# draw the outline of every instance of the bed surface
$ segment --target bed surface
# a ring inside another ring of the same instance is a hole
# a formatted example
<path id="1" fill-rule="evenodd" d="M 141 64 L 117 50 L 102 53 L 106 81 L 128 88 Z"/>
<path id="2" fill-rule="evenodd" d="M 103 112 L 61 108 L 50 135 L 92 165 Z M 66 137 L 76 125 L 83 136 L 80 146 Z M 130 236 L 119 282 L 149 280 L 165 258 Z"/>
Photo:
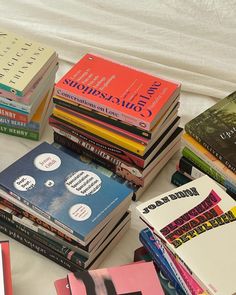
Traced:
<path id="1" fill-rule="evenodd" d="M 9 0 L 0 2 L 0 26 L 44 43 L 54 48 L 59 53 L 60 65 L 57 75 L 57 80 L 77 61 L 87 52 L 97 53 L 154 74 L 178 81 L 182 83 L 181 104 L 179 112 L 181 119 L 181 126 L 228 94 L 236 90 L 236 14 L 235 1 L 159 1 L 153 0 L 127 1 L 87 1 L 77 0 L 49 1 Z M 56 279 L 65 277 L 68 271 L 10 238 L 11 260 L 14 295 L 28 295 L 56 294 L 53 283 Z M 177 153 L 162 170 L 138 202 L 131 204 L 132 218 L 131 227 L 119 243 L 110 253 L 99 267 L 117 265 L 132 262 L 134 250 L 141 245 L 138 239 L 139 231 L 146 226 L 138 219 L 134 208 L 141 202 L 174 188 L 170 179 L 181 153 Z M 0 169 L 2 170 L 39 143 L 7 135 L 0 133 Z M 41 141 L 53 142 L 51 127 L 47 126 Z M 0 232 L 0 240 L 9 240 L 7 236 Z"/>

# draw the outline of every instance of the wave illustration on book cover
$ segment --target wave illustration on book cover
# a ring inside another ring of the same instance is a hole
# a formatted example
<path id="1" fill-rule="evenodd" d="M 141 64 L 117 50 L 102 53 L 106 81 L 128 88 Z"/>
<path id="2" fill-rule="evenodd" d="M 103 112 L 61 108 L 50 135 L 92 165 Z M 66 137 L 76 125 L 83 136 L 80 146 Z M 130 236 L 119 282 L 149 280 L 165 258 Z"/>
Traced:
<path id="1" fill-rule="evenodd" d="M 53 222 L 61 226 L 66 230 L 83 240 L 87 239 L 105 219 L 109 220 L 113 211 L 130 199 L 132 194 L 132 190 L 99 172 L 87 164 L 75 159 L 69 155 L 65 153 L 45 142 L 44 142 L 11 165 L 0 173 L 0 187 L 19 200 Z"/>
<path id="2" fill-rule="evenodd" d="M 236 92 L 234 92 L 202 113 L 198 116 L 186 124 L 185 128 L 187 132 L 202 144 L 229 168 L 234 172 L 236 172 L 236 157 L 235 157 L 236 139 Z"/>

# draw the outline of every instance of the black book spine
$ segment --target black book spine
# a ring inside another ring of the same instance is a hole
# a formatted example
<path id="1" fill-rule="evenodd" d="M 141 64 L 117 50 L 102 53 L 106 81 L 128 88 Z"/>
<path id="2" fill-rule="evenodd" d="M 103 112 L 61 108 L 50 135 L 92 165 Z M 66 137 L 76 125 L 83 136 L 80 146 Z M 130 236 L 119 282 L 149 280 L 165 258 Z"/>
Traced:
<path id="1" fill-rule="evenodd" d="M 18 229 L 1 219 L 0 220 L 0 231 L 5 234 L 38 253 L 53 261 L 59 265 L 65 268 L 70 271 L 74 272 L 79 270 L 83 270 L 82 268 L 75 264 L 70 261 L 61 255 L 49 248 L 49 247 L 45 245 L 25 234 Z"/>
<path id="2" fill-rule="evenodd" d="M 187 174 L 192 176 L 192 170 L 193 164 L 188 160 L 184 157 L 181 157 L 179 161 L 179 169 L 182 171 L 187 173 Z"/>
<path id="3" fill-rule="evenodd" d="M 26 235 L 50 248 L 51 249 L 57 252 L 64 257 L 77 265 L 83 268 L 85 267 L 84 263 L 86 259 L 77 253 L 76 253 L 67 247 L 66 247 L 62 244 L 44 236 L 37 232 L 18 222 L 12 218 L 12 214 L 3 210 L 0 209 L 0 220 L 2 220 L 10 224 L 10 225 Z"/>

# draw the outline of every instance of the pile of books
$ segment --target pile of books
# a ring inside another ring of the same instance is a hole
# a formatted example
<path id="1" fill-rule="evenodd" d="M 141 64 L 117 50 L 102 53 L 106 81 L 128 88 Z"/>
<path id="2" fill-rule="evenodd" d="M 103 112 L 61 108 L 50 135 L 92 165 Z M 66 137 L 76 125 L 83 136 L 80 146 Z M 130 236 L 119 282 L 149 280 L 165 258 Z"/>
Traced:
<path id="1" fill-rule="evenodd" d="M 162 288 L 154 267 L 153 263 L 142 261 L 134 263 L 101 269 L 97 269 L 81 272 L 69 273 L 66 278 L 59 279 L 54 283 L 58 295 L 87 295 L 98 294 L 103 295 L 108 294 L 147 295 L 156 294 L 161 295 L 165 294 Z"/>
<path id="2" fill-rule="evenodd" d="M 56 52 L 52 49 L 45 46 L 39 43 L 0 29 L 0 132 L 25 138 L 35 140 L 39 140 L 51 111 L 51 98 L 53 90 L 56 72 L 58 67 L 58 58 Z"/>
<path id="3" fill-rule="evenodd" d="M 9 241 L 0 241 L 0 294 L 3 295 L 11 295 L 13 294 L 12 279 L 11 269 L 10 256 L 10 250 Z"/>
<path id="4" fill-rule="evenodd" d="M 236 92 L 234 92 L 217 103 L 193 119 L 185 125 L 185 132 L 182 137 L 184 146 L 182 152 L 182 156 L 177 166 L 177 170 L 172 177 L 172 183 L 179 185 L 206 174 L 215 180 L 224 187 L 231 196 L 236 200 L 236 159 L 235 155 L 236 133 Z"/>
<path id="5" fill-rule="evenodd" d="M 184 185 L 152 199 L 138 206 L 137 210 L 140 217 L 148 227 L 140 232 L 140 240 L 149 253 L 155 263 L 176 289 L 178 294 L 191 295 L 195 295 L 199 294 L 210 295 L 216 294 L 223 295 L 231 295 L 236 293 L 235 274 L 234 270 L 236 261 L 235 251 L 236 243 L 235 235 L 236 227 L 236 202 L 211 178 L 205 175 Z"/>
<path id="6" fill-rule="evenodd" d="M 131 215 L 128 209 L 132 198 L 132 190 L 101 173 L 94 167 L 73 157 L 59 148 L 47 143 L 43 142 L 15 162 L 0 173 L 0 231 L 6 234 L 71 271 L 77 271 L 96 267 L 118 242 L 129 227 Z"/>
<path id="7" fill-rule="evenodd" d="M 55 105 L 52 114 L 49 119 L 49 123 L 54 129 L 54 141 L 91 158 L 102 166 L 124 179 L 135 192 L 134 199 L 139 198 L 141 194 L 148 186 L 162 168 L 180 147 L 180 140 L 182 129 L 178 127 L 180 119 L 178 112 L 180 92 L 180 84 L 154 76 L 97 55 L 87 54 L 67 72 L 55 86 L 53 98 Z"/>

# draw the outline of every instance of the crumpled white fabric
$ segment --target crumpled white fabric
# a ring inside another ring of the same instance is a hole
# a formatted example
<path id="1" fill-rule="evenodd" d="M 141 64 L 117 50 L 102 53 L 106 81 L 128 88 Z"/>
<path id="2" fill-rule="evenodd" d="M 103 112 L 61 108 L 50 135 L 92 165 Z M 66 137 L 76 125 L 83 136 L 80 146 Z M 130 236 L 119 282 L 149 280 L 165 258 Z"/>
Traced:
<path id="1" fill-rule="evenodd" d="M 186 91 L 221 98 L 228 94 L 236 89 L 236 0 L 218 0 L 199 1 L 169 0 L 162 1 L 152 0 L 140 0 L 136 1 L 128 0 L 115 1 L 105 0 L 43 0 L 39 1 L 25 0 L 8 0 L 0 2 L 0 26 L 42 42 L 55 48 L 59 55 L 61 61 L 58 73 L 58 79 L 67 71 L 70 66 L 81 58 L 83 54 L 89 52 L 98 53 L 157 75 L 182 82 L 182 89 Z"/>

